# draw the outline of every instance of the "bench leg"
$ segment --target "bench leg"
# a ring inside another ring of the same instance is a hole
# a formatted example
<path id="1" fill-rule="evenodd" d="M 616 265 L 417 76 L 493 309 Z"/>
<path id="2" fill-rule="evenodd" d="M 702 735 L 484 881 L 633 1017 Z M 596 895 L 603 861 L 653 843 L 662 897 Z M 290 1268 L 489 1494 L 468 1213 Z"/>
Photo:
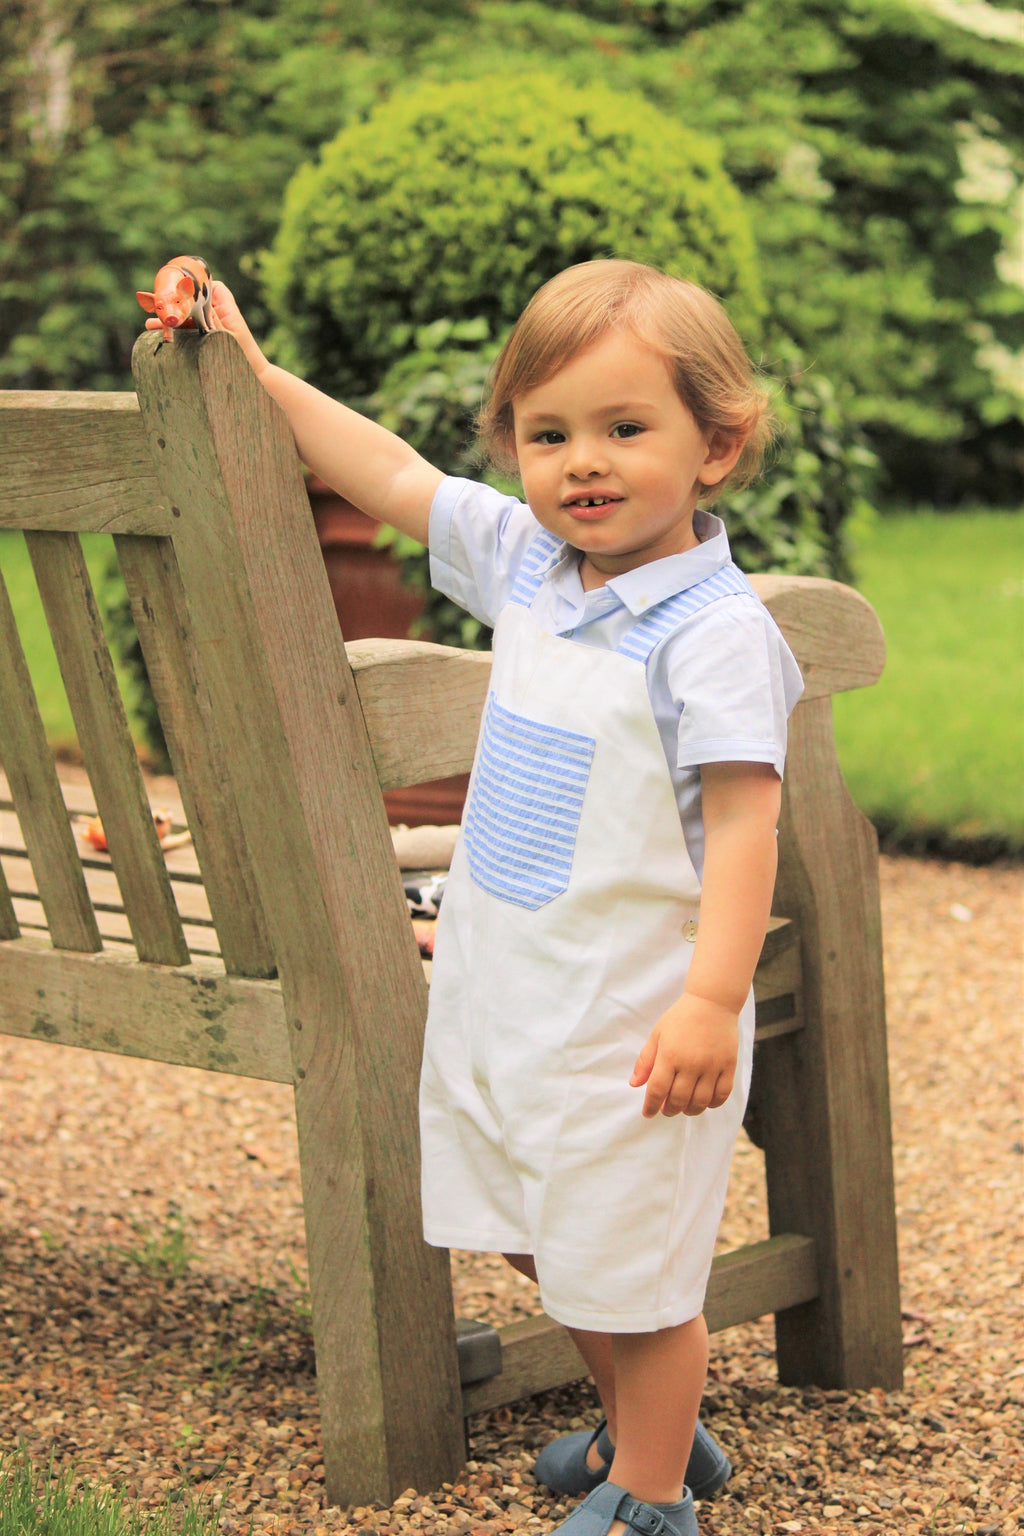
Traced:
<path id="1" fill-rule="evenodd" d="M 457 1362 L 450 1269 L 447 1251 L 430 1248 L 421 1239 L 418 1219 L 410 1219 L 400 1230 L 375 1207 L 373 1179 L 368 1192 L 360 1172 L 361 1150 L 345 1141 L 358 1127 L 314 1103 L 302 1083 L 296 1098 L 318 1390 L 328 1498 L 335 1504 L 390 1502 L 409 1486 L 425 1493 L 452 1479 L 465 1460 L 464 1426 Z M 388 1186 L 393 1200 L 402 1194 L 394 1179 Z"/>
<path id="2" fill-rule="evenodd" d="M 804 1030 L 765 1043 L 758 1051 L 757 1088 L 766 1158 L 770 1230 L 811 1235 L 816 1244 L 821 1296 L 775 1316 L 779 1380 L 840 1388 L 899 1387 L 902 1382 L 902 1353 L 876 836 L 850 799 L 836 761 L 830 698 L 801 703 L 792 717 L 775 910 L 799 922 L 804 966 Z"/>

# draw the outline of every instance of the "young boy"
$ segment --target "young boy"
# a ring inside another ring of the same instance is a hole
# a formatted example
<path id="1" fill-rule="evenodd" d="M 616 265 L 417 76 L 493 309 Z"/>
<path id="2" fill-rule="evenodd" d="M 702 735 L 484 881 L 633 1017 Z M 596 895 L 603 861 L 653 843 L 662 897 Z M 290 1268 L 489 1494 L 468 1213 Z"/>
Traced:
<path id="1" fill-rule="evenodd" d="M 263 384 L 286 410 L 302 460 L 365 512 L 429 543 L 434 584 L 495 628 L 493 672 L 467 807 L 437 934 L 420 1098 L 425 1238 L 441 1246 L 499 1250 L 538 1281 L 545 1309 L 571 1330 L 594 1375 L 608 1417 L 605 1439 L 547 1450 L 537 1469 L 594 1489 L 567 1522 L 571 1536 L 697 1532 L 692 1497 L 684 1482 L 707 1364 L 707 1333 L 701 1309 L 736 1136 L 749 1085 L 753 1038 L 752 978 L 770 912 L 787 716 L 803 686 L 787 644 L 730 557 L 723 524 L 696 505 L 753 475 L 770 432 L 766 402 L 726 314 L 704 290 L 631 262 L 605 261 L 568 269 L 534 295 L 497 363 L 480 429 L 495 458 L 519 469 L 526 501 L 445 476 L 392 434 L 267 363 L 222 284 L 214 292 L 214 323 L 235 333 Z"/>

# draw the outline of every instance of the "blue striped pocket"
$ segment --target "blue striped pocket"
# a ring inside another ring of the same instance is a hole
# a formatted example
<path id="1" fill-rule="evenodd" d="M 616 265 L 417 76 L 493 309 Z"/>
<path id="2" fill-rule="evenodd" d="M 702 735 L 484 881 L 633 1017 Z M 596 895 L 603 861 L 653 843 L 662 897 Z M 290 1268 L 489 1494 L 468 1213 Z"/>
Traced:
<path id="1" fill-rule="evenodd" d="M 516 714 L 500 705 L 492 692 L 488 700 L 472 790 L 462 830 L 471 876 L 478 887 L 503 900 L 534 911 L 567 889 L 585 791 L 596 740 Z"/>

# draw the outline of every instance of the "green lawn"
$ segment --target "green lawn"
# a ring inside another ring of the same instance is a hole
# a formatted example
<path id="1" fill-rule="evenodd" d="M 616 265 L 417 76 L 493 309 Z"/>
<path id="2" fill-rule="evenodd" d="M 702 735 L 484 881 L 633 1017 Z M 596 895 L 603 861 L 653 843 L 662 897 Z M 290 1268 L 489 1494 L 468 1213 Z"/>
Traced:
<path id="1" fill-rule="evenodd" d="M 77 738 L 35 582 L 30 560 L 21 534 L 2 530 L 0 534 L 0 567 L 10 598 L 29 665 L 48 738 L 55 750 L 75 748 Z M 107 535 L 83 535 L 82 544 L 94 589 L 99 599 L 104 569 L 113 549 L 113 539 Z M 123 694 L 126 681 L 118 669 Z M 136 739 L 141 740 L 141 734 L 135 730 Z"/>
<path id="2" fill-rule="evenodd" d="M 959 514 L 909 513 L 882 517 L 855 556 L 859 587 L 875 608 L 886 632 L 888 657 L 884 673 L 876 687 L 838 696 L 834 704 L 839 757 L 854 799 L 883 831 L 905 846 L 955 847 L 970 842 L 997 852 L 1024 849 L 1024 515 L 986 511 Z"/>

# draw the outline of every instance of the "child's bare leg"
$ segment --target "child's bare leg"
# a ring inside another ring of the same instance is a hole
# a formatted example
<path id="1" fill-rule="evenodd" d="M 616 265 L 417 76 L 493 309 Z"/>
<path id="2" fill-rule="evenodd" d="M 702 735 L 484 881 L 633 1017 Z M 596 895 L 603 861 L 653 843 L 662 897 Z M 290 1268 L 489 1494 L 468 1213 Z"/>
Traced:
<path id="1" fill-rule="evenodd" d="M 570 1333 L 588 1367 L 597 1389 L 608 1425 L 609 1434 L 614 1443 L 617 1423 L 616 1408 L 615 1369 L 611 1334 L 569 1328 Z M 537 1276 L 533 1255 L 504 1254 L 505 1259 L 518 1271 L 536 1282 Z M 588 1451 L 588 1464 L 595 1472 L 604 1464 L 595 1444 Z"/>
<path id="2" fill-rule="evenodd" d="M 612 1335 L 617 1416 L 616 1451 L 608 1479 L 644 1502 L 671 1503 L 682 1499 L 685 1473 L 695 1430 L 706 1375 L 708 1355 L 707 1328 L 702 1315 L 684 1324 L 656 1332 Z"/>

